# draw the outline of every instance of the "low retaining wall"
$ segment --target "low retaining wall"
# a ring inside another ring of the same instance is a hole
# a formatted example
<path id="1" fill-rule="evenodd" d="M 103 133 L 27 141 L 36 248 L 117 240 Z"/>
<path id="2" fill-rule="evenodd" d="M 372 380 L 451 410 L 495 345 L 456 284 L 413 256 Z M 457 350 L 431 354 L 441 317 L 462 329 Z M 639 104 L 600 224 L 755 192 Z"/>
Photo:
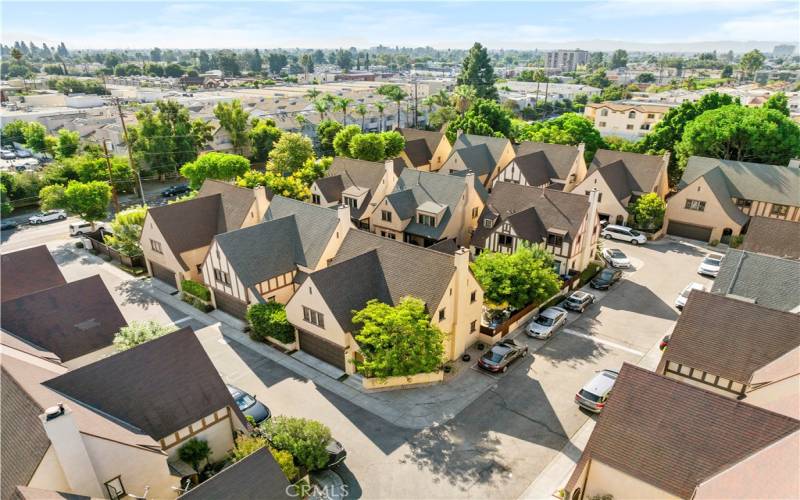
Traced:
<path id="1" fill-rule="evenodd" d="M 299 349 L 297 338 L 295 335 L 295 341 L 291 343 L 284 343 L 268 335 L 266 338 L 268 342 L 274 344 L 287 351 L 295 351 Z"/>
<path id="2" fill-rule="evenodd" d="M 382 378 L 363 378 L 362 383 L 364 389 L 372 391 L 377 391 L 403 389 L 428 385 L 435 384 L 443 381 L 444 375 L 444 371 L 440 371 L 432 373 L 425 373 L 409 376 L 402 376 Z"/>

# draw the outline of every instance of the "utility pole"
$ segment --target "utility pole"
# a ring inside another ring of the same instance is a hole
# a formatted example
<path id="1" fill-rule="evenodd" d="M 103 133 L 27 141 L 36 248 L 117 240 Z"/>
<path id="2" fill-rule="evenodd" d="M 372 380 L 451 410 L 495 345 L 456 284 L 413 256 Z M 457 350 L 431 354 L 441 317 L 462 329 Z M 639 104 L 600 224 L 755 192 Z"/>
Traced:
<path id="1" fill-rule="evenodd" d="M 117 107 L 126 145 L 131 168 L 136 174 L 138 181 L 141 200 L 143 207 L 147 205 L 143 189 L 140 170 L 135 167 L 132 151 L 132 145 L 129 139 L 119 98 L 115 98 L 114 101 Z"/>
<path id="2" fill-rule="evenodd" d="M 111 186 L 113 203 L 114 207 L 115 214 L 119 213 L 120 209 L 117 191 L 113 178 L 112 173 L 112 167 L 107 142 L 105 139 L 103 143 L 104 156 L 106 160 L 108 171 L 109 178 L 109 182 Z"/>
<path id="3" fill-rule="evenodd" d="M 415 74 L 412 79 L 414 86 L 414 128 L 418 128 L 418 82 Z"/>

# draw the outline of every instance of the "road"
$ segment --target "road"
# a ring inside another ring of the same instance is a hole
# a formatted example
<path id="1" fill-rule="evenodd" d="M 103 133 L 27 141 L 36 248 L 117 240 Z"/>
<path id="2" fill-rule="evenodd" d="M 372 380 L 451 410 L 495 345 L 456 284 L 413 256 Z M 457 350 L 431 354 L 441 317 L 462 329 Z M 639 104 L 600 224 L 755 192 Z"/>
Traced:
<path id="1" fill-rule="evenodd" d="M 132 280 L 109 264 L 58 241 L 49 244 L 68 280 L 100 273 L 128 320 L 148 318 L 163 322 L 179 322 L 192 326 L 224 380 L 258 396 L 276 415 L 283 414 L 322 420 L 349 451 L 347 463 L 336 468 L 351 490 L 349 498 L 401 499 L 466 497 L 507 499 L 518 498 L 584 423 L 596 417 L 576 407 L 572 397 L 599 369 L 619 369 L 623 361 L 637 363 L 672 327 L 679 313 L 672 305 L 676 296 L 690 281 L 710 282 L 695 273 L 704 253 L 695 247 L 668 240 L 640 247 L 606 241 L 606 246 L 619 248 L 629 255 L 634 266 L 607 292 L 597 292 L 598 301 L 582 314 L 570 313 L 568 324 L 547 342 L 521 336 L 517 338 L 531 347 L 532 355 L 515 364 L 505 375 L 480 374 L 492 382 L 477 390 L 486 391 L 449 421 L 420 430 L 397 427 L 238 343 L 223 337 L 216 326 L 206 327 L 177 310 L 142 293 L 142 280 Z M 24 230 L 1 245 L 4 252 L 9 246 L 46 240 L 51 231 L 60 238 L 64 234 L 53 225 Z M 576 448 L 565 451 L 576 459 L 581 451 Z M 414 404 L 413 391 L 408 391 L 409 404 Z"/>

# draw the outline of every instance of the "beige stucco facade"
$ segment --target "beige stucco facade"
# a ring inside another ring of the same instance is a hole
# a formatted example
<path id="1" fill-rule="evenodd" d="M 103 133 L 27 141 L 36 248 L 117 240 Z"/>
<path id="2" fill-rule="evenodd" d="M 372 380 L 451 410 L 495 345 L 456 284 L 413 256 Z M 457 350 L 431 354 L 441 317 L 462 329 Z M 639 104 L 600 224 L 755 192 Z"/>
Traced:
<path id="1" fill-rule="evenodd" d="M 665 227 L 669 227 L 670 221 L 704 227 L 712 229 L 709 241 L 722 239 L 724 229 L 730 229 L 732 235 L 739 235 L 743 226 L 729 216 L 709 186 L 704 177 L 699 177 L 685 188 L 674 195 L 668 200 L 665 216 Z M 687 200 L 693 200 L 705 202 L 703 211 L 688 209 L 686 205 Z"/>
<path id="2" fill-rule="evenodd" d="M 585 106 L 584 116 L 592 121 L 602 135 L 610 135 L 633 139 L 637 139 L 649 133 L 672 107 L 648 104 L 641 105 L 637 104 L 627 104 L 611 102 L 603 103 L 590 103 Z"/>
<path id="3" fill-rule="evenodd" d="M 399 156 L 403 159 L 407 166 L 418 170 L 435 172 L 439 170 L 447 159 L 452 151 L 452 147 L 444 134 L 432 154 L 431 160 L 429 164 L 412 167 L 412 163 L 405 151 L 402 151 Z"/>
<path id="4" fill-rule="evenodd" d="M 594 459 L 590 459 L 584 469 L 581 477 L 577 483 L 575 490 L 581 488 L 581 495 L 569 497 L 577 499 L 589 499 L 597 496 L 612 495 L 615 500 L 647 500 L 651 499 L 668 500 L 680 498 L 652 485 L 638 479 Z"/>
<path id="5" fill-rule="evenodd" d="M 607 220 L 612 224 L 623 224 L 627 221 L 629 214 L 626 207 L 616 198 L 614 193 L 603 178 L 598 171 L 594 171 L 575 187 L 572 192 L 589 195 L 592 191 L 596 189 L 598 193 L 598 206 L 597 210 L 601 219 Z"/>
<path id="6" fill-rule="evenodd" d="M 585 145 L 582 143 L 577 147 L 578 153 L 568 173 L 564 179 L 552 180 L 548 183 L 543 185 L 539 184 L 532 187 L 545 187 L 554 184 L 563 185 L 562 191 L 566 192 L 570 192 L 580 183 L 585 179 L 588 169 L 584 157 Z M 509 182 L 528 186 L 532 185 L 522 174 L 514 158 L 495 176 L 491 186 L 493 186 L 498 182 Z"/>

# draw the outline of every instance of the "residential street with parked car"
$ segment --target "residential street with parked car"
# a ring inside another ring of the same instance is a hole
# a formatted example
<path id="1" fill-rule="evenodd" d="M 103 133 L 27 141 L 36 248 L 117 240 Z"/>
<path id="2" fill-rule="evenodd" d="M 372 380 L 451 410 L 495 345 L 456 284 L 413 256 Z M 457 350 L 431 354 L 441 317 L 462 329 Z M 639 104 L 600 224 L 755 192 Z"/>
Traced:
<path id="1" fill-rule="evenodd" d="M 46 240 L 68 280 L 100 274 L 128 320 L 150 318 L 192 326 L 225 382 L 257 398 L 274 415 L 289 415 L 322 419 L 348 452 L 347 460 L 334 468 L 350 488 L 352 498 L 449 498 L 466 495 L 485 498 L 518 498 L 555 457 L 563 454 L 576 461 L 581 452 L 568 442 L 594 416 L 575 403 L 575 394 L 601 370 L 619 370 L 624 361 L 656 365 L 659 341 L 670 331 L 680 312 L 673 306 L 676 297 L 692 281 L 708 286 L 711 280 L 696 273 L 708 250 L 671 239 L 636 246 L 616 241 L 604 241 L 605 248 L 619 248 L 630 259 L 630 267 L 622 270 L 623 277 L 608 290 L 584 289 L 596 297 L 582 312 L 568 311 L 566 324 L 544 341 L 526 336 L 527 323 L 508 335 L 529 349 L 527 355 L 511 362 L 506 373 L 491 373 L 475 368 L 456 375 L 475 382 L 471 402 L 451 418 L 421 428 L 392 424 L 369 410 L 364 401 L 348 400 L 318 384 L 323 379 L 329 384 L 345 384 L 307 367 L 316 374 L 313 378 L 295 372 L 258 353 L 246 339 L 241 342 L 222 334 L 226 327 L 202 312 L 189 314 L 152 291 L 149 278 L 132 279 L 117 267 L 74 247 L 75 240 L 68 237 L 68 221 L 26 228 L 2 244 L 3 252 Z M 390 393 L 410 408 L 431 403 L 424 397 L 442 386 Z M 451 395 L 454 400 L 466 399 L 460 391 Z M 478 356 L 470 362 L 477 367 Z"/>

